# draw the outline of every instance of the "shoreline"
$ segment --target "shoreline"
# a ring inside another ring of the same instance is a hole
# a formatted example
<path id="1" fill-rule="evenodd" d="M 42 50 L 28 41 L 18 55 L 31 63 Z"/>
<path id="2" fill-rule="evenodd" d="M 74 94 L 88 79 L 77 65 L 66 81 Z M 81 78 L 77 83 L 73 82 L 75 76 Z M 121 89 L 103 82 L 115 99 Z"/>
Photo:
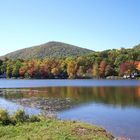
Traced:
<path id="1" fill-rule="evenodd" d="M 108 132 L 104 129 L 100 127 L 77 121 L 59 120 L 55 118 L 48 118 L 47 116 L 41 115 L 34 115 L 30 116 L 26 114 L 24 110 L 18 110 L 12 114 L 10 116 L 8 111 L 3 109 L 0 109 L 0 139 L 3 140 L 7 139 L 14 140 L 24 139 L 28 140 L 35 139 L 40 140 L 44 139 L 48 139 L 55 140 L 62 139 L 67 140 L 65 139 L 74 140 L 87 140 L 85 139 L 92 140 L 94 139 L 99 140 L 101 139 L 106 140 L 113 140 L 114 138 L 111 133 Z"/>
<path id="2" fill-rule="evenodd" d="M 0 137 L 1 140 L 8 139 L 12 140 L 27 139 L 31 140 L 32 139 L 37 139 L 39 140 L 46 139 L 59 140 L 57 139 L 81 140 L 85 139 L 92 140 L 94 139 L 99 140 L 101 139 L 106 140 L 114 140 L 114 137 L 108 132 L 104 129 L 100 127 L 96 126 L 81 122 L 75 121 L 65 121 L 53 119 L 49 119 L 47 120 L 38 122 L 30 123 L 25 123 L 14 126 L 11 125 L 7 127 L 3 126 L 0 126 L 0 130 L 2 135 Z M 18 131 L 19 130 L 21 131 Z"/>

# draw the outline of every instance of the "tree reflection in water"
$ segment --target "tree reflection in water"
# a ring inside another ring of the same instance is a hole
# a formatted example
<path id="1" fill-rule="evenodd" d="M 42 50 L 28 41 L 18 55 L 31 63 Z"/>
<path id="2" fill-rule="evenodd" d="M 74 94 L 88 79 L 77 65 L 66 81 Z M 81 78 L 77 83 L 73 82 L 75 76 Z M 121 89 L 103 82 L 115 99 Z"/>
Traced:
<path id="1" fill-rule="evenodd" d="M 3 97 L 10 100 L 10 99 L 29 98 L 33 97 L 60 98 L 69 98 L 79 104 L 90 103 L 101 103 L 107 105 L 115 106 L 128 107 L 126 106 L 140 107 L 140 87 L 49 87 L 45 88 L 39 88 L 21 89 L 14 89 L 4 90 L 3 94 L 1 94 L 1 97 Z"/>

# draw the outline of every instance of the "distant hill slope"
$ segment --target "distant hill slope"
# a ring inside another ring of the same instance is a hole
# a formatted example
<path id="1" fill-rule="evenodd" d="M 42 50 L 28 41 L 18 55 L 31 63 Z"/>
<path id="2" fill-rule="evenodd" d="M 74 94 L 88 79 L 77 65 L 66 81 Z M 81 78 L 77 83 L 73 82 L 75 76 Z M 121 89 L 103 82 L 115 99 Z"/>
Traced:
<path id="1" fill-rule="evenodd" d="M 28 48 L 23 49 L 13 52 L 10 53 L 4 56 L 0 57 L 2 59 L 6 57 L 12 59 L 18 59 L 16 58 L 23 59 L 33 59 L 37 58 L 41 59 L 46 58 L 52 58 L 52 57 L 56 58 L 72 56 L 76 56 L 83 55 L 93 52 L 92 50 L 87 50 L 89 49 L 82 48 L 72 45 L 60 42 L 50 42 L 40 45 Z"/>
<path id="2" fill-rule="evenodd" d="M 139 50 L 140 50 L 140 44 L 137 45 L 132 48 Z"/>

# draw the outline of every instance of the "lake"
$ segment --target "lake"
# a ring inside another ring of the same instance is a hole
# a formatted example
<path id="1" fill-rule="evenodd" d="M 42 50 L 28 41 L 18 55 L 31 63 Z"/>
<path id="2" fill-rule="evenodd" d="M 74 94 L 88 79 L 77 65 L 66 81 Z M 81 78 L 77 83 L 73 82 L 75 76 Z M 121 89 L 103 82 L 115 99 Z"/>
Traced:
<path id="1" fill-rule="evenodd" d="M 113 134 L 115 136 L 122 136 L 130 138 L 134 140 L 140 139 L 140 132 L 139 134 L 140 126 L 140 80 L 0 80 L 0 88 L 11 88 L 6 90 L 6 94 L 0 94 L 0 106 L 14 112 L 17 108 L 21 108 L 25 109 L 27 113 L 32 114 L 38 114 L 41 110 L 35 107 L 23 106 L 12 101 L 15 100 L 20 99 L 43 98 L 50 99 L 54 98 L 65 99 L 70 99 L 73 103 L 71 107 L 63 109 L 58 111 L 58 118 L 64 119 L 77 120 L 83 121 L 103 127 Z"/>

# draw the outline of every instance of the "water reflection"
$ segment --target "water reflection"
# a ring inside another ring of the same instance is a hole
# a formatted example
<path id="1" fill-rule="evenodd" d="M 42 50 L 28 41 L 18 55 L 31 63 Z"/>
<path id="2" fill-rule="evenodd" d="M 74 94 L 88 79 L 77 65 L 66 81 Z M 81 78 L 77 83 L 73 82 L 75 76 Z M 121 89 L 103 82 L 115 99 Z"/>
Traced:
<path id="1" fill-rule="evenodd" d="M 116 87 L 104 87 L 100 86 L 102 87 L 53 87 L 41 88 L 19 89 L 8 89 L 0 90 L 0 107 L 5 106 L 8 108 L 9 106 L 14 107 L 13 105 L 10 101 L 14 99 L 30 98 L 34 97 L 39 98 L 43 97 L 44 98 L 56 98 L 69 99 L 75 102 L 73 108 L 69 108 L 65 110 L 59 112 L 59 117 L 62 119 L 70 119 L 84 121 L 92 124 L 96 124 L 101 126 L 105 128 L 116 136 L 121 136 L 128 137 L 134 140 L 136 140 L 140 139 L 140 133 L 139 135 L 140 125 L 140 90 L 140 86 Z"/>
<path id="2" fill-rule="evenodd" d="M 36 97 L 55 98 L 70 98 L 70 99 L 75 101 L 79 104 L 90 103 L 98 103 L 106 105 L 115 106 L 127 107 L 131 106 L 140 108 L 140 87 L 49 87 L 47 88 L 39 88 L 21 89 L 17 89 L 7 90 L 9 89 L 4 90 L 4 94 L 1 94 L 0 96 L 10 100 L 11 99 L 27 98 Z"/>

